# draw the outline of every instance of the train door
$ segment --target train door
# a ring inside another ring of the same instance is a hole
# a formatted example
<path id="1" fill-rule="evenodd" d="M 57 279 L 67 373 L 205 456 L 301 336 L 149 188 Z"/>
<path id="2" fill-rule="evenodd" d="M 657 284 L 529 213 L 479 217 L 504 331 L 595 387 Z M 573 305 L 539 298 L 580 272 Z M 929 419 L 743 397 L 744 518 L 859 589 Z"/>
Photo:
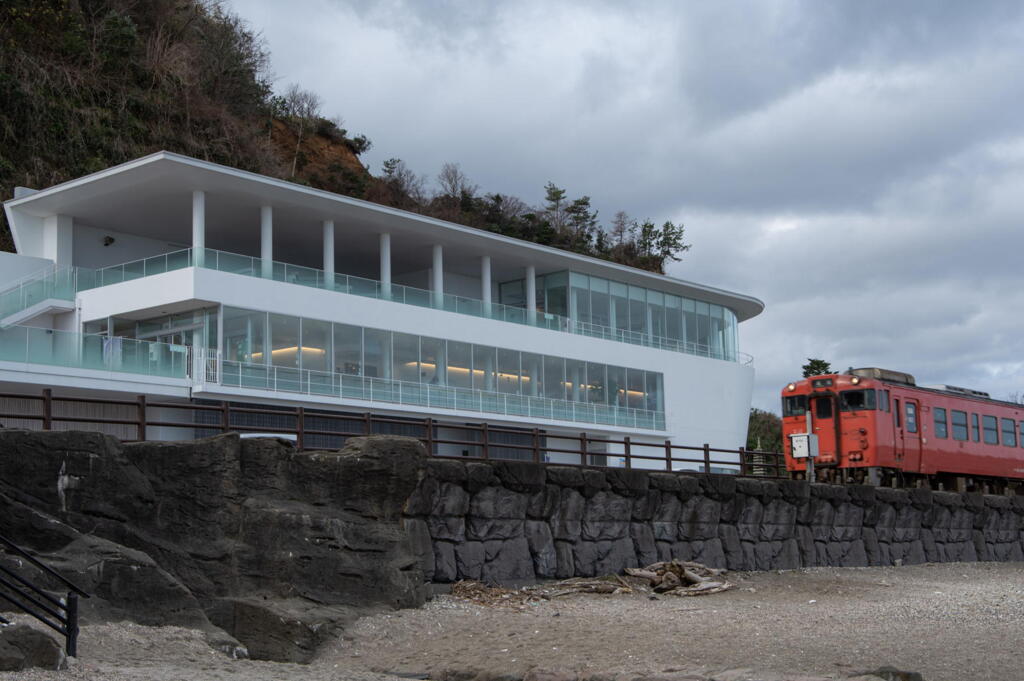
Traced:
<path id="1" fill-rule="evenodd" d="M 812 416 L 812 432 L 818 436 L 818 442 L 819 454 L 815 463 L 822 464 L 831 464 L 836 462 L 837 458 L 836 454 L 837 450 L 835 412 L 834 398 L 830 395 L 811 395 L 809 408 Z"/>
<path id="2" fill-rule="evenodd" d="M 920 404 L 918 400 L 909 398 L 895 400 L 893 412 L 895 427 L 895 436 L 894 440 L 896 459 L 901 469 L 907 471 L 915 472 L 919 470 L 921 457 L 921 439 Z"/>

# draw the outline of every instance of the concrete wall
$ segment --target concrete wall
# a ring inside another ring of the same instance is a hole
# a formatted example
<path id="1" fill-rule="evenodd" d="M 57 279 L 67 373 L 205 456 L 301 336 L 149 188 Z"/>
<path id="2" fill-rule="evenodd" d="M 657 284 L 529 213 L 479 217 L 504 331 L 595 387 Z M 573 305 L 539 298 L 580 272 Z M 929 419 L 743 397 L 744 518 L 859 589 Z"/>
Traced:
<path id="1" fill-rule="evenodd" d="M 73 235 L 73 265 L 91 268 L 99 268 L 133 261 L 190 247 L 190 244 L 177 244 L 111 230 L 99 229 L 81 224 L 75 224 Z M 104 245 L 104 240 L 109 237 L 114 240 L 108 245 Z"/>
<path id="2" fill-rule="evenodd" d="M 405 506 L 405 525 L 415 543 L 426 578 L 440 583 L 472 578 L 498 582 L 620 573 L 623 568 L 676 558 L 734 570 L 792 569 L 813 566 L 851 567 L 982 560 L 1024 561 L 1024 498 L 816 484 L 617 469 L 588 469 L 517 462 L 466 462 L 434 459 L 427 462 L 426 474 Z"/>

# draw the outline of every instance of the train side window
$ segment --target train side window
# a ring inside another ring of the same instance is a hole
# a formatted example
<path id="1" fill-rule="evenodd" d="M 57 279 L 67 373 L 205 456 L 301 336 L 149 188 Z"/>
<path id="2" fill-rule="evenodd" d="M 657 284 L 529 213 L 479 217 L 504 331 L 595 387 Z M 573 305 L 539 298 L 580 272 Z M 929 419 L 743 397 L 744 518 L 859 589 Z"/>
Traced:
<path id="1" fill-rule="evenodd" d="M 883 411 L 888 412 L 890 411 L 890 390 L 884 390 L 884 396 L 882 403 L 883 407 Z M 880 395 L 883 391 L 880 391 Z"/>
<path id="2" fill-rule="evenodd" d="M 947 413 L 945 408 L 940 408 L 936 407 L 933 411 L 934 415 L 934 421 L 935 435 L 937 438 L 946 439 L 948 438 Z"/>
<path id="3" fill-rule="evenodd" d="M 1020 421 L 1020 436 L 1018 440 L 1020 447 L 1024 448 L 1024 421 Z"/>
<path id="4" fill-rule="evenodd" d="M 795 396 L 787 396 L 783 398 L 783 416 L 800 416 L 805 414 L 807 409 L 807 396 L 803 395 L 797 395 Z"/>
<path id="5" fill-rule="evenodd" d="M 972 439 L 975 443 L 980 441 L 980 437 L 979 416 L 975 413 L 971 413 L 972 421 Z"/>
<path id="6" fill-rule="evenodd" d="M 914 433 L 918 432 L 917 419 L 917 411 L 916 404 L 912 403 L 906 403 L 906 428 L 908 432 Z"/>
<path id="7" fill-rule="evenodd" d="M 872 410 L 876 409 L 876 395 L 875 390 L 871 389 L 865 390 L 849 390 L 840 392 L 840 410 L 844 412 Z"/>
<path id="8" fill-rule="evenodd" d="M 897 397 L 894 402 L 894 408 L 893 410 L 895 425 L 896 428 L 902 428 L 901 415 L 900 401 Z"/>
<path id="9" fill-rule="evenodd" d="M 983 415 L 982 419 L 984 435 L 984 442 L 988 444 L 999 445 L 998 420 L 996 416 Z"/>
<path id="10" fill-rule="evenodd" d="M 953 410 L 951 412 L 952 431 L 953 439 L 957 441 L 968 441 L 968 420 L 967 413 L 963 411 Z"/>
<path id="11" fill-rule="evenodd" d="M 1010 447 L 1017 447 L 1016 432 L 1016 422 L 1012 419 L 1004 418 L 1001 419 L 1002 431 L 1002 445 Z"/>

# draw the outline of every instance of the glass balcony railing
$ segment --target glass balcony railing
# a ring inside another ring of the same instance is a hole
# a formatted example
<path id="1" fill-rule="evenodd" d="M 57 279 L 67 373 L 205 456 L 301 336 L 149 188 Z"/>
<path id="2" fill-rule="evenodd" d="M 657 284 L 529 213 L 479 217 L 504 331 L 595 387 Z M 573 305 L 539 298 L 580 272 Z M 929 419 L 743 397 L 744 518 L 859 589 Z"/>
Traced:
<path id="1" fill-rule="evenodd" d="M 315 396 L 468 411 L 523 417 L 654 430 L 665 430 L 664 413 L 647 410 L 500 393 L 353 375 L 226 361 L 216 362 L 211 360 L 206 373 L 207 379 L 225 386 L 254 389 L 263 391 L 297 393 Z"/>
<path id="2" fill-rule="evenodd" d="M 134 374 L 172 378 L 187 378 L 189 366 L 189 346 L 164 343 L 61 331 L 34 327 L 10 326 L 0 330 L 0 360 L 13 362 Z"/>
<path id="3" fill-rule="evenodd" d="M 323 270 L 274 261 L 265 275 L 261 258 L 208 249 L 186 249 L 95 270 L 80 267 L 53 271 L 37 280 L 25 282 L 0 295 L 0 320 L 49 296 L 73 301 L 76 292 L 137 279 L 189 267 L 198 267 L 344 293 L 513 323 L 636 345 L 747 364 L 753 361 L 749 355 L 676 339 L 572 320 L 563 316 L 538 311 L 532 316 L 526 309 L 497 303 L 485 304 L 482 300 L 446 294 L 436 303 L 432 291 L 391 283 L 389 291 L 381 281 L 335 273 L 332 281 Z"/>

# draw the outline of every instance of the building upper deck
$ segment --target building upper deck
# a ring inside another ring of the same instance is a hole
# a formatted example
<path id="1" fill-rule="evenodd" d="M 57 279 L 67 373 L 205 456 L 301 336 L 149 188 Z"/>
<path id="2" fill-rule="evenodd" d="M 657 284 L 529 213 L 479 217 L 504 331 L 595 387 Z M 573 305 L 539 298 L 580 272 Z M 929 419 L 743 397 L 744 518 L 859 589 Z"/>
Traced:
<path id="1" fill-rule="evenodd" d="M 188 248 L 210 248 L 272 262 L 276 261 L 378 281 L 385 287 L 393 283 L 490 302 L 498 282 L 517 280 L 546 273 L 570 271 L 722 306 L 733 311 L 739 322 L 761 313 L 764 304 L 755 298 L 649 272 L 247 172 L 167 152 L 160 152 L 37 192 L 24 192 L 4 203 L 19 254 L 48 258 L 61 266 L 83 266 L 95 269 Z"/>

